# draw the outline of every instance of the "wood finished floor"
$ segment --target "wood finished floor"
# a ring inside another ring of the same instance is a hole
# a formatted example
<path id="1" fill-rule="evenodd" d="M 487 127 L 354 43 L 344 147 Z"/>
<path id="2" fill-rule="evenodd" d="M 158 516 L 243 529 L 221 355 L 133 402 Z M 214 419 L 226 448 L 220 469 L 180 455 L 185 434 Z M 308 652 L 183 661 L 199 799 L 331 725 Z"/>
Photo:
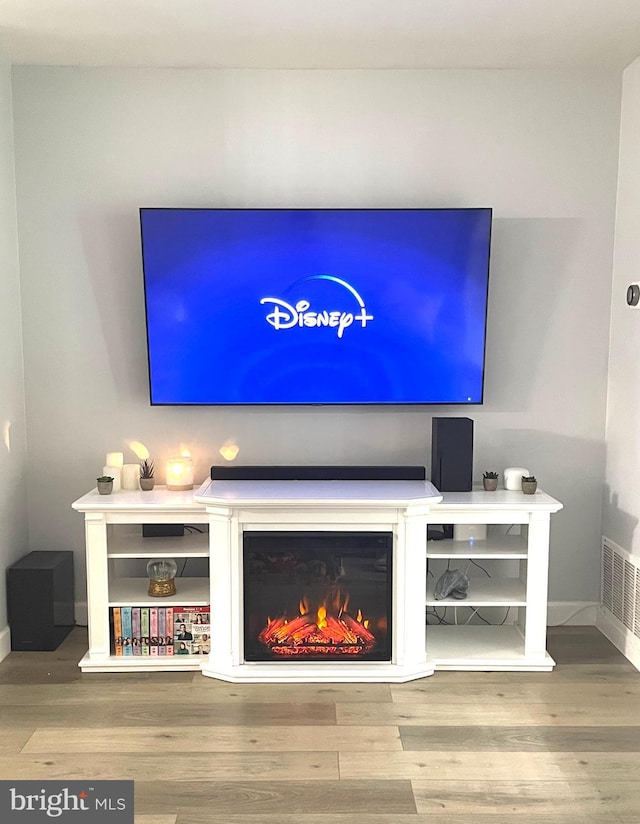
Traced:
<path id="1" fill-rule="evenodd" d="M 236 685 L 217 682 L 195 673 L 81 674 L 76 664 L 86 650 L 86 633 L 79 628 L 53 653 L 12 653 L 0 666 L 0 779 L 135 779 L 136 824 L 446 824 L 504 824 L 516 821 L 537 824 L 634 824 L 640 823 L 640 675 L 597 630 L 585 626 L 550 629 L 549 651 L 559 664 L 553 673 L 437 673 L 432 677 L 402 685 Z"/>

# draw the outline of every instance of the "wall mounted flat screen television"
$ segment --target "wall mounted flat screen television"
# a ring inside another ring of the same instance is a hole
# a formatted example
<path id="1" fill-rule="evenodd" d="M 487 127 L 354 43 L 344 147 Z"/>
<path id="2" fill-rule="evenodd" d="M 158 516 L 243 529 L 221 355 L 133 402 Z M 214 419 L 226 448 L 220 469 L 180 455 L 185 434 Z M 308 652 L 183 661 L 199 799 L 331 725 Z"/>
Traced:
<path id="1" fill-rule="evenodd" d="M 489 208 L 445 209 L 224 209 L 144 208 L 140 209 L 151 401 L 152 405 L 321 405 L 482 404 L 492 214 Z"/>

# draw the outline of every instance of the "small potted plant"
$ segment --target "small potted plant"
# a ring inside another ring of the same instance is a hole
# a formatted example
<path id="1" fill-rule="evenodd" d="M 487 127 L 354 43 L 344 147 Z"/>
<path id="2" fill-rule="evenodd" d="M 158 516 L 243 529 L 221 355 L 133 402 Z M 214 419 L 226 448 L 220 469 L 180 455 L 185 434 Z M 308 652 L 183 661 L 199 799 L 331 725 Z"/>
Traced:
<path id="1" fill-rule="evenodd" d="M 97 478 L 97 487 L 99 494 L 104 495 L 112 494 L 114 478 L 111 476 L 101 476 Z"/>
<path id="2" fill-rule="evenodd" d="M 154 470 L 154 462 L 149 459 L 144 459 L 140 464 L 140 486 L 143 491 L 151 491 L 154 487 L 155 483 Z"/>
<path id="3" fill-rule="evenodd" d="M 487 471 L 483 473 L 483 486 L 486 491 L 496 491 L 498 484 L 498 473 L 494 471 Z"/>
<path id="4" fill-rule="evenodd" d="M 522 476 L 522 489 L 523 493 L 528 494 L 535 494 L 537 487 L 537 480 L 535 476 Z"/>

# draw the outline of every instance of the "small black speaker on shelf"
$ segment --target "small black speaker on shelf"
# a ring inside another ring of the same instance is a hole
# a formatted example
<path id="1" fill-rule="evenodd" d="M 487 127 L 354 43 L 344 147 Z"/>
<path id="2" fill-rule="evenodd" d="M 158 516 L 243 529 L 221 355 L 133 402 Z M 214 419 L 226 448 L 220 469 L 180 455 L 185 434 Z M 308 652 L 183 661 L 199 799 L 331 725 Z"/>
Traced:
<path id="1" fill-rule="evenodd" d="M 15 651 L 51 651 L 56 649 L 75 625 L 73 551 L 32 551 L 7 569 L 7 589 L 8 617 L 11 634 L 11 648 Z"/>
<path id="2" fill-rule="evenodd" d="M 169 537 L 180 537 L 184 536 L 185 532 L 184 524 L 175 524 L 171 523 L 163 524 L 146 524 L 142 524 L 142 535 L 146 538 Z"/>
<path id="3" fill-rule="evenodd" d="M 470 491 L 472 487 L 473 459 L 473 422 L 470 418 L 458 417 L 453 418 L 435 417 L 432 420 L 431 481 L 440 492 L 463 491 Z"/>

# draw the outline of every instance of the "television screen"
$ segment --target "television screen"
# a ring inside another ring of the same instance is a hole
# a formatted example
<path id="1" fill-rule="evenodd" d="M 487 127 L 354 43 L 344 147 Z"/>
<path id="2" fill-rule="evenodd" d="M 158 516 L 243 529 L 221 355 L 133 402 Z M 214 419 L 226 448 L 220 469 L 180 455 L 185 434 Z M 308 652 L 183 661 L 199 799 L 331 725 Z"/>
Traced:
<path id="1" fill-rule="evenodd" d="M 140 210 L 146 309 L 151 404 L 176 405 L 397 404 L 482 404 L 491 222 L 491 209 L 215 209 L 144 208 Z"/>

